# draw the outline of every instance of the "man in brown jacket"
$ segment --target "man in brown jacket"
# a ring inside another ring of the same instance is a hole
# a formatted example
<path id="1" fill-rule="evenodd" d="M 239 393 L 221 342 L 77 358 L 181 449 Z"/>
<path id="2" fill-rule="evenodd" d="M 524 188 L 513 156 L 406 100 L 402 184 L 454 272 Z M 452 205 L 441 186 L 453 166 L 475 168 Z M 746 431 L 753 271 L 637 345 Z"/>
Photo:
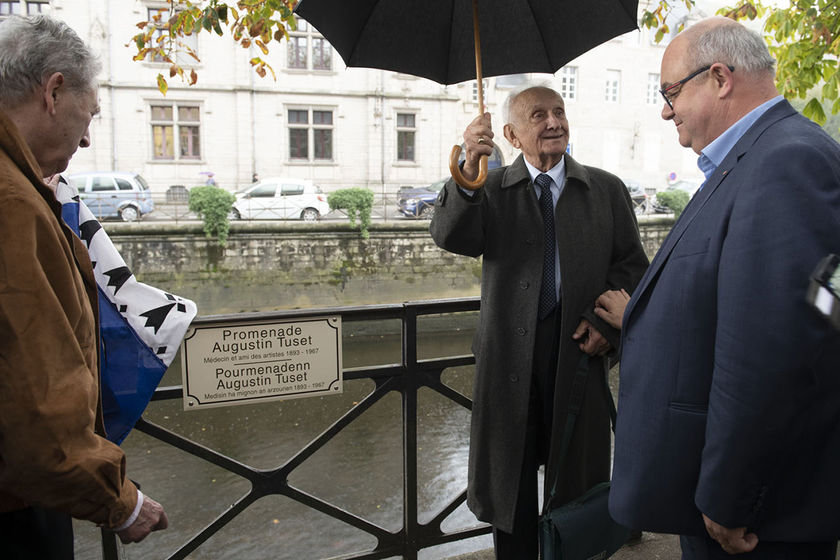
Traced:
<path id="1" fill-rule="evenodd" d="M 0 24 L 0 550 L 3 558 L 73 559 L 72 515 L 115 530 L 123 542 L 136 542 L 169 523 L 161 505 L 142 494 L 126 476 L 124 453 L 104 438 L 99 392 L 96 284 L 85 245 L 62 222 L 60 205 L 41 178 L 63 171 L 77 148 L 90 146 L 89 123 L 98 110 L 96 78 L 101 66 L 91 51 L 68 26 L 47 17 L 13 17 Z"/>

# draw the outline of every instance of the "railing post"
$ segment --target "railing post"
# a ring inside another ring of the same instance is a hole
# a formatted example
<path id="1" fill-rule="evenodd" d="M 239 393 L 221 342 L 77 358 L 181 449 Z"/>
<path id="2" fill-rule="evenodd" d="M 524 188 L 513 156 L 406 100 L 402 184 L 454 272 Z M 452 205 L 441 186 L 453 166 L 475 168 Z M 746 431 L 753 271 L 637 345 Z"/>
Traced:
<path id="1" fill-rule="evenodd" d="M 418 519 L 417 510 L 418 506 L 417 487 L 417 392 L 418 388 L 417 365 L 417 309 L 406 305 L 403 323 L 403 338 L 402 347 L 405 372 L 402 386 L 403 434 L 404 502 L 403 512 L 407 546 L 403 557 L 407 560 L 417 560 Z"/>
<path id="2" fill-rule="evenodd" d="M 103 560 L 119 560 L 120 558 L 117 542 L 117 537 L 115 533 L 104 528 L 100 530 L 101 536 L 102 551 L 103 555 Z"/>

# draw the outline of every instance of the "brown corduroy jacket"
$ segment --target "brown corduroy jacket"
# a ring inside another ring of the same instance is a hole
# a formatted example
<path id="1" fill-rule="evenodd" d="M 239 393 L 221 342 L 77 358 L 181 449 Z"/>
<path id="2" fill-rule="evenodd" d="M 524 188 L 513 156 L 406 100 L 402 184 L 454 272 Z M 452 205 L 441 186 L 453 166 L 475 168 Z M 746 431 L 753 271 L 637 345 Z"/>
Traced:
<path id="1" fill-rule="evenodd" d="M 112 528 L 126 522 L 137 502 L 137 489 L 126 476 L 124 452 L 99 434 L 104 434 L 100 401 L 98 362 L 98 315 L 96 286 L 88 253 L 82 241 L 63 224 L 60 205 L 41 178 L 41 170 L 13 123 L 0 111 L 0 513 L 32 505 L 62 512 Z"/>

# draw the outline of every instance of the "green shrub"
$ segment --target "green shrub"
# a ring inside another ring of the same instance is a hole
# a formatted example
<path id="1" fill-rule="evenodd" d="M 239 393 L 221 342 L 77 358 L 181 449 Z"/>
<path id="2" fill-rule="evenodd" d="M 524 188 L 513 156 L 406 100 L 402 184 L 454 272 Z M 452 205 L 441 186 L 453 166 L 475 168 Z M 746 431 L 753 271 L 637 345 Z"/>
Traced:
<path id="1" fill-rule="evenodd" d="M 350 221 L 351 225 L 355 226 L 357 215 L 359 220 L 361 235 L 364 239 L 370 238 L 368 230 L 371 223 L 371 212 L 374 198 L 374 194 L 370 189 L 354 187 L 352 188 L 341 189 L 329 194 L 327 200 L 331 210 L 342 210 L 346 212 Z"/>
<path id="2" fill-rule="evenodd" d="M 671 191 L 664 191 L 656 194 L 657 202 L 662 205 L 666 206 L 674 212 L 675 218 L 679 217 L 681 213 L 687 205 L 689 201 L 689 195 L 686 191 L 680 190 L 673 190 Z"/>
<path id="3" fill-rule="evenodd" d="M 213 186 L 198 186 L 191 189 L 189 195 L 189 209 L 201 218 L 204 222 L 204 230 L 208 238 L 217 237 L 219 245 L 225 246 L 229 230 L 229 218 L 235 198 L 233 194 L 221 188 Z"/>

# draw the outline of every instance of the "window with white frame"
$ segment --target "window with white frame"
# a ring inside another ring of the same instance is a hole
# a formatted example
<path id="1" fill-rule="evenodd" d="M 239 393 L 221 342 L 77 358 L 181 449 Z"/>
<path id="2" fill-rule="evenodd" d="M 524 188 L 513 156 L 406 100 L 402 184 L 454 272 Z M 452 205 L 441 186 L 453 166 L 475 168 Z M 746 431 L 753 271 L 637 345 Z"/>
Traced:
<path id="1" fill-rule="evenodd" d="M 411 113 L 397 113 L 397 161 L 415 161 L 416 115 Z"/>
<path id="2" fill-rule="evenodd" d="M 153 103 L 150 107 L 152 135 L 152 146 L 153 160 L 197 160 L 201 158 L 200 126 L 200 107 L 195 104 L 174 103 Z"/>
<path id="3" fill-rule="evenodd" d="M 560 74 L 560 93 L 565 101 L 573 101 L 576 99 L 577 85 L 577 67 L 569 66 L 561 69 Z"/>
<path id="4" fill-rule="evenodd" d="M 41 13 L 48 14 L 50 10 L 49 0 L 0 0 L 0 19 L 4 18 L 11 15 L 29 15 Z"/>
<path id="5" fill-rule="evenodd" d="M 289 146 L 289 156 L 291 160 L 324 161 L 331 161 L 333 157 L 333 111 L 329 109 L 313 108 L 290 108 L 288 112 Z"/>
<path id="6" fill-rule="evenodd" d="M 478 88 L 478 82 L 473 80 L 472 84 L 471 99 L 473 103 L 477 104 L 479 103 Z M 486 93 L 488 84 L 486 80 L 482 80 L 482 87 L 483 101 L 486 106 Z"/>
<path id="7" fill-rule="evenodd" d="M 154 22 L 156 29 L 152 36 L 151 46 L 157 46 L 159 38 L 163 35 L 164 31 L 163 26 L 169 19 L 172 15 L 168 6 L 156 4 L 152 6 L 147 6 L 147 15 L 148 21 Z M 187 48 L 197 54 L 197 35 L 193 34 L 191 35 L 185 35 L 177 39 L 178 47 L 175 57 L 175 62 L 180 65 L 185 66 L 191 64 L 195 64 L 196 60 L 188 53 Z M 150 54 L 149 59 L 150 62 L 165 62 L 162 56 L 158 54 Z"/>
<path id="8" fill-rule="evenodd" d="M 660 90 L 660 73 L 649 73 L 647 82 L 646 101 L 649 104 L 656 105 L 662 102 L 662 99 L 659 92 Z"/>
<path id="9" fill-rule="evenodd" d="M 621 74 L 619 70 L 606 70 L 605 93 L 605 102 L 615 103 L 619 102 L 620 82 Z"/>
<path id="10" fill-rule="evenodd" d="M 332 69 L 332 46 L 305 21 L 297 19 L 297 30 L 289 32 L 287 56 L 287 65 L 288 69 L 309 70 L 321 70 L 328 71 Z"/>

